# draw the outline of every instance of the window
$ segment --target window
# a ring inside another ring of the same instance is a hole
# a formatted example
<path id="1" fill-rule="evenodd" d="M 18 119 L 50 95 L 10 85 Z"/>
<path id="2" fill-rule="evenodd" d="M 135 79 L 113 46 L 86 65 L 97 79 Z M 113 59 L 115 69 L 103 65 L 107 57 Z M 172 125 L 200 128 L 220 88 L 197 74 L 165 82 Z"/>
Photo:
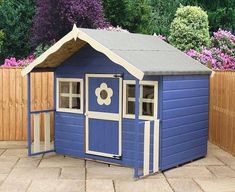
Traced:
<path id="1" fill-rule="evenodd" d="M 58 78 L 57 81 L 57 111 L 67 112 L 82 113 L 83 111 L 83 81 L 82 79 L 64 78 Z"/>
<path id="2" fill-rule="evenodd" d="M 157 85 L 158 85 L 156 81 L 140 81 L 140 103 L 139 107 L 140 109 L 139 114 L 141 119 L 152 119 L 156 116 L 157 106 L 156 107 L 157 99 Z M 124 97 L 123 101 L 124 101 L 123 107 L 124 105 L 123 111 L 124 117 L 129 118 L 134 118 L 135 110 L 135 99 L 136 101 L 135 94 L 135 81 L 131 81 L 127 80 L 129 81 L 124 81 Z"/>

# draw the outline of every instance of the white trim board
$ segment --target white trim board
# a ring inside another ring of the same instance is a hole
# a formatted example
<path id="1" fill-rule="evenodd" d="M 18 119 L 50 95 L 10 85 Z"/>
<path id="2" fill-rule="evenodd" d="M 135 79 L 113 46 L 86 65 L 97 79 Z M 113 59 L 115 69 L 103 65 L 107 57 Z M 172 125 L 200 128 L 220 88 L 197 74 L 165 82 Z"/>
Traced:
<path id="1" fill-rule="evenodd" d="M 94 39 L 80 29 L 75 26 L 77 25 L 74 25 L 73 29 L 56 43 L 52 46 L 40 56 L 36 59 L 30 64 L 21 71 L 22 76 L 24 76 L 31 72 L 34 68 L 38 66 L 39 67 L 42 63 L 46 61 L 47 58 L 51 55 L 55 53 L 65 44 L 73 39 L 74 39 L 74 43 L 79 43 L 75 40 L 79 39 L 86 42 L 91 45 L 94 49 L 106 55 L 110 60 L 119 65 L 123 67 L 131 74 L 135 77 L 140 80 L 142 80 L 144 76 L 144 72 L 134 66 L 114 52 L 103 45 L 99 42 Z"/>

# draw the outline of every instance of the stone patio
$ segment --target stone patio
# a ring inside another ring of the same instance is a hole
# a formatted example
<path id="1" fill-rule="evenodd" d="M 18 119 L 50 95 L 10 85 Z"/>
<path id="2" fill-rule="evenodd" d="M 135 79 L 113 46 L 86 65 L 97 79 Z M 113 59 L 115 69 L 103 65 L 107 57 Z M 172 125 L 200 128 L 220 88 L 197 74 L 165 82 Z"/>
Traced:
<path id="1" fill-rule="evenodd" d="M 27 157 L 26 142 L 0 142 L 0 192 L 89 192 L 175 192 L 235 192 L 235 157 L 223 151 L 215 145 L 209 144 L 209 151 L 207 157 L 193 162 L 180 167 L 169 170 L 162 173 L 153 175 L 137 181 L 133 181 L 133 171 L 132 169 L 90 161 L 86 161 L 79 159 L 53 154 L 42 155 L 37 157 Z"/>

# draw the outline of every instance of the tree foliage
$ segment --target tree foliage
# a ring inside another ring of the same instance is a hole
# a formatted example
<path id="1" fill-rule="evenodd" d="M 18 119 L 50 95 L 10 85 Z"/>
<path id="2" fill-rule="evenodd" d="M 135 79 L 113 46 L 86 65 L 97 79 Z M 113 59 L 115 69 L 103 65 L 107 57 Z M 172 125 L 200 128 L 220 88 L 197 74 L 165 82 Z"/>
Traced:
<path id="1" fill-rule="evenodd" d="M 129 30 L 132 32 L 148 34 L 153 34 L 154 32 L 155 25 L 154 20 L 153 10 L 150 4 L 149 0 L 135 0 L 131 5 L 131 11 L 130 20 L 131 26 L 130 24 Z"/>
<path id="2" fill-rule="evenodd" d="M 119 0 L 121 1 L 113 0 L 103 0 L 104 9 L 105 11 L 105 15 L 110 24 L 116 27 L 116 26 L 120 26 L 125 29 L 126 29 L 131 32 L 139 33 L 152 34 L 154 33 L 154 26 L 155 28 L 153 10 L 152 8 L 149 0 Z"/>
<path id="3" fill-rule="evenodd" d="M 177 9 L 182 1 L 178 0 L 151 0 L 151 6 L 153 7 L 154 19 L 155 24 L 154 29 L 155 33 L 160 34 L 167 36 L 169 35 L 170 27 L 170 25 L 173 19 Z"/>
<path id="4" fill-rule="evenodd" d="M 0 56 L 2 51 L 3 46 L 3 42 L 4 42 L 5 35 L 3 31 L 4 30 L 0 30 Z"/>
<path id="5" fill-rule="evenodd" d="M 129 28 L 130 24 L 129 18 L 131 13 L 131 1 L 129 0 L 103 0 L 102 2 L 104 10 L 105 18 L 106 16 L 107 21 L 109 21 L 111 25 L 115 27 L 120 26 L 124 28 Z"/>
<path id="6" fill-rule="evenodd" d="M 33 3 L 32 0 L 17 0 L 19 1 L 11 0 L 4 0 L 0 5 L 0 28 L 4 34 L 4 38 L 2 42 L 2 49 L 0 53 L 0 63 L 1 61 L 1 64 L 5 57 L 15 56 L 16 58 L 20 58 L 25 56 L 29 54 L 31 50 L 30 43 L 29 44 L 30 34 L 30 29 L 35 8 Z"/>
<path id="7" fill-rule="evenodd" d="M 33 32 L 32 41 L 33 45 L 36 46 L 41 43 L 45 44 L 49 43 L 54 40 L 57 40 L 62 37 L 71 30 L 74 23 L 76 23 L 78 27 L 91 28 L 104 28 L 107 24 L 105 21 L 103 13 L 103 8 L 100 0 L 37 0 L 37 8 L 36 13 L 33 19 L 33 23 L 32 32 Z"/>
<path id="8" fill-rule="evenodd" d="M 169 42 L 173 45 L 181 50 L 186 50 L 194 48 L 195 50 L 199 49 L 203 46 L 209 46 L 210 42 L 209 30 L 208 21 L 208 17 L 205 11 L 203 11 L 200 7 L 192 6 L 180 6 L 182 7 L 178 8 L 174 19 L 171 25 L 170 31 Z"/>
<path id="9" fill-rule="evenodd" d="M 216 31 L 220 28 L 226 29 L 228 30 L 235 31 L 235 1 L 233 0 L 215 0 L 211 1 L 205 0 L 186 0 L 185 3 L 186 4 L 190 5 L 194 5 L 202 7 L 203 9 L 207 11 L 209 20 L 210 30 L 211 32 Z"/>

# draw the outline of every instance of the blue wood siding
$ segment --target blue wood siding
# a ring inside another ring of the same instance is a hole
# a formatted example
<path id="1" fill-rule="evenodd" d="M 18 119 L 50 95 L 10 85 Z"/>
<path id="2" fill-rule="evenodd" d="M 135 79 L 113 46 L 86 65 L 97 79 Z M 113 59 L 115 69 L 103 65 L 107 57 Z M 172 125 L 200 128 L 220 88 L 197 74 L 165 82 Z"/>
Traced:
<path id="1" fill-rule="evenodd" d="M 207 151 L 208 123 L 208 105 L 209 83 L 209 77 L 206 75 L 195 75 L 193 76 L 163 76 L 162 95 L 162 112 L 161 116 L 162 122 L 161 121 L 160 157 L 161 155 L 160 164 L 161 171 L 195 159 L 206 155 Z"/>
<path id="2" fill-rule="evenodd" d="M 85 154 L 85 131 L 84 127 L 85 119 L 84 115 L 78 114 L 60 112 L 56 112 L 55 117 L 55 140 L 56 152 L 61 154 L 73 156 L 83 158 L 88 158 L 98 160 L 115 163 L 120 164 L 127 166 L 133 167 L 135 160 L 135 121 L 130 119 L 123 119 L 122 130 L 122 136 L 123 134 L 122 143 L 122 160 L 117 160 L 109 158 L 102 157 L 90 155 Z M 140 124 L 139 131 L 139 147 L 140 151 L 138 154 L 138 162 L 140 168 L 143 164 L 143 140 L 144 136 L 143 134 L 144 128 L 143 124 Z M 151 147 L 151 154 L 150 158 L 152 159 L 152 144 Z M 151 124 L 151 130 L 153 130 L 153 124 Z M 151 133 L 151 140 L 153 136 Z M 152 167 L 152 162 L 150 166 Z"/>

